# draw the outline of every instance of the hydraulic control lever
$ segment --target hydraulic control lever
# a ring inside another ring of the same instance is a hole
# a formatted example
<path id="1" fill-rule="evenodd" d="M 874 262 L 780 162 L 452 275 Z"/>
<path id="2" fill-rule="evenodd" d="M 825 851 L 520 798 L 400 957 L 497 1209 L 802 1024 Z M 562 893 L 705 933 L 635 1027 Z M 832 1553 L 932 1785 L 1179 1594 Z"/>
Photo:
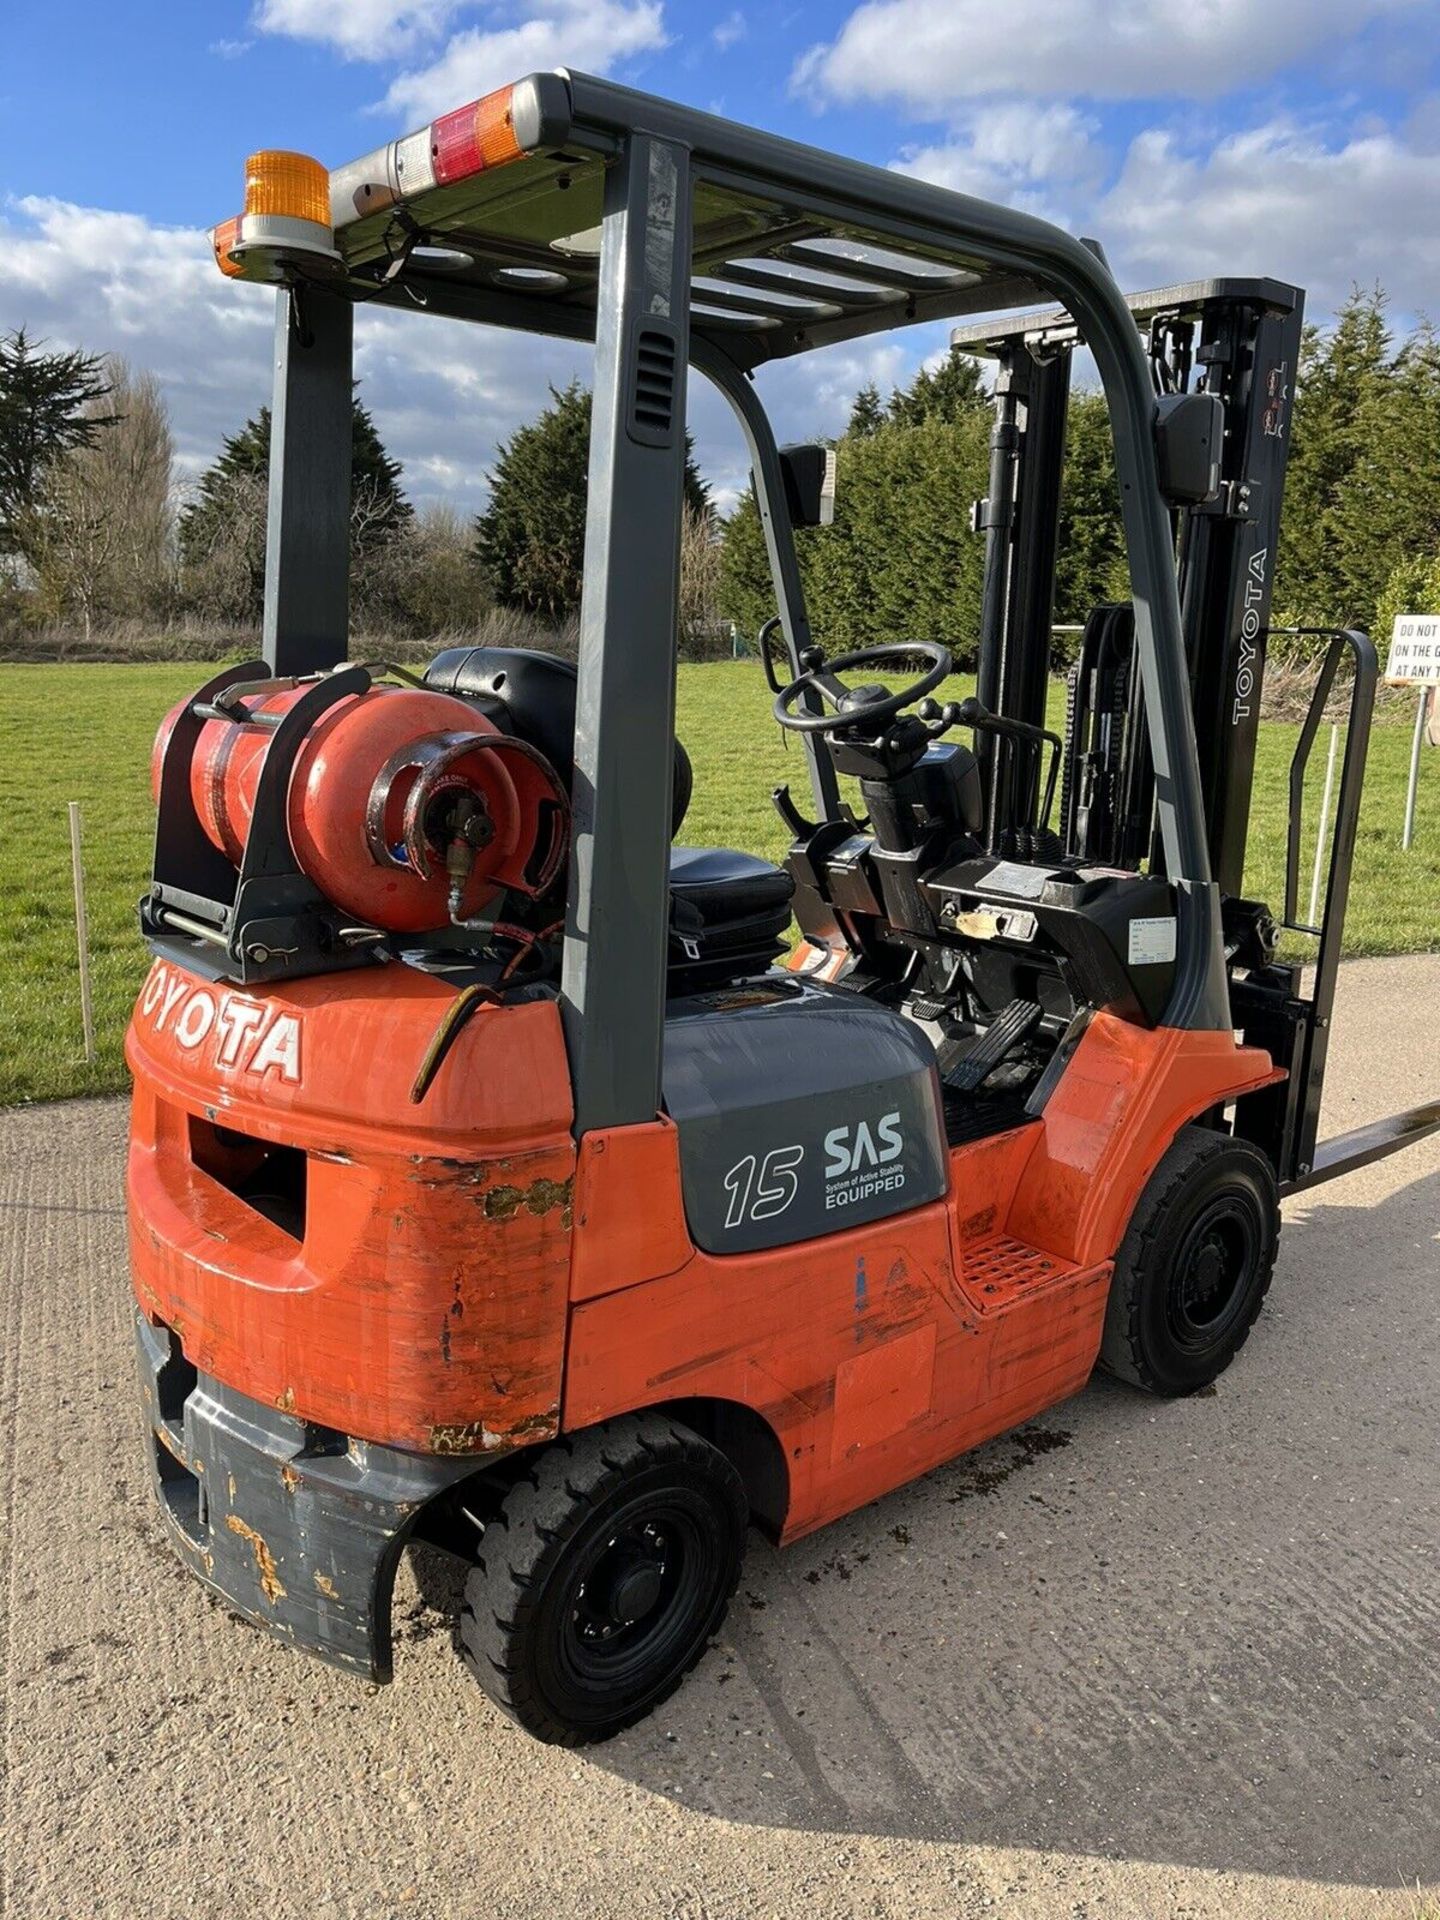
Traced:
<path id="1" fill-rule="evenodd" d="M 972 696 L 959 703 L 956 709 L 956 718 L 961 725 L 1019 738 L 1041 745 L 1049 744 L 1058 750 L 1063 746 L 1059 736 L 1044 728 L 998 715 L 984 708 L 978 699 Z"/>
<path id="2" fill-rule="evenodd" d="M 1063 745 L 1059 736 L 1048 729 L 992 713 L 972 695 L 954 707 L 954 723 L 991 733 L 1003 739 L 1014 739 L 1032 747 L 1038 756 L 1048 744 L 1052 750 L 1043 802 L 1037 820 L 1033 808 L 1020 828 L 1023 852 L 1031 855 L 1035 853 L 1040 832 L 1049 826 Z M 999 770 L 997 761 L 992 772 L 989 831 L 991 851 L 997 851 L 996 844 L 1002 824 L 995 819 L 995 784 Z"/>

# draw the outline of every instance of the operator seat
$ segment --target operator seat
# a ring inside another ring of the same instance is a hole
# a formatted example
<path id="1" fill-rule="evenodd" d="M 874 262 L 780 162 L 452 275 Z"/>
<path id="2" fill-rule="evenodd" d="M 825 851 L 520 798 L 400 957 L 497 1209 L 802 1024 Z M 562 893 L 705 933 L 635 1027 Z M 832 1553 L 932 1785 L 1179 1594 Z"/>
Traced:
<path id="1" fill-rule="evenodd" d="M 674 846 L 671 851 L 670 880 L 672 898 L 669 981 L 671 993 L 692 991 L 765 970 L 783 948 L 795 883 L 787 872 L 757 857 L 733 849 Z M 567 787 L 572 784 L 578 672 L 574 664 L 544 651 L 516 648 L 462 647 L 442 651 L 424 672 L 427 685 L 474 700 L 495 724 L 529 742 L 543 752 Z M 693 775 L 688 753 L 676 738 L 671 837 L 680 830 L 692 795 Z"/>

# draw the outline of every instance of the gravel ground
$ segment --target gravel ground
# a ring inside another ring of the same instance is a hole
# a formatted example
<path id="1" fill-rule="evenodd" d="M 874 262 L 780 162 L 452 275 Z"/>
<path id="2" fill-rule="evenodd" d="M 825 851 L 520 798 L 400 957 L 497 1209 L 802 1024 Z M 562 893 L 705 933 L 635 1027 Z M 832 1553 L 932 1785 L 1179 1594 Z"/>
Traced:
<path id="1" fill-rule="evenodd" d="M 120 1174 L 125 1109 L 111 1100 L 0 1113 L 0 1222 L 5 1268 L 3 1366 L 4 1859 L 0 1911 L 37 1920 L 185 1920 L 210 1906 L 326 1920 L 784 1917 L 1014 1915 L 1021 1919 L 1414 1920 L 1440 1880 L 1440 1724 L 1436 1724 L 1440 1145 L 1434 1141 L 1291 1203 L 1272 1299 L 1241 1358 L 1213 1395 L 1166 1406 L 1102 1381 L 1037 1422 L 779 1555 L 756 1541 L 725 1637 L 658 1718 L 585 1758 L 536 1746 L 495 1715 L 454 1659 L 445 1609 L 457 1590 L 447 1563 L 430 1557 L 401 1576 L 395 1686 L 374 1690 L 288 1651 L 230 1617 L 178 1569 L 149 1509 L 130 1368 Z M 1438 958 L 1347 966 L 1332 1058 L 1332 1131 L 1435 1094 Z"/>

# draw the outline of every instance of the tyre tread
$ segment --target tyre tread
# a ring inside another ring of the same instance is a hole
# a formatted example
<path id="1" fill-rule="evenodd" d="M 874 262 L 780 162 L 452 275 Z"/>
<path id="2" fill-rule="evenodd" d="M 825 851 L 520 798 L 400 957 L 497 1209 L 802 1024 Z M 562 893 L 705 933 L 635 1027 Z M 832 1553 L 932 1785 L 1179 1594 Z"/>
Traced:
<path id="1" fill-rule="evenodd" d="M 569 1536 L 589 1510 L 619 1489 L 636 1473 L 668 1460 L 713 1476 L 741 1531 L 749 1511 L 742 1481 L 728 1459 L 691 1430 L 663 1415 L 647 1413 L 625 1417 L 550 1444 L 536 1459 L 531 1472 L 517 1480 L 506 1496 L 499 1519 L 488 1528 L 470 1575 L 457 1627 L 461 1656 L 484 1691 L 509 1716 L 544 1741 L 570 1747 L 608 1736 L 654 1709 L 701 1659 L 714 1633 L 701 1638 L 682 1669 L 671 1675 L 664 1692 L 598 1733 L 578 1728 L 556 1715 L 535 1686 L 523 1648 L 548 1577 Z M 717 1628 L 738 1582 L 741 1556 L 736 1554 L 714 1623 Z"/>
<path id="2" fill-rule="evenodd" d="M 1115 1262 L 1099 1358 L 1101 1369 L 1153 1395 L 1173 1396 L 1176 1390 L 1166 1386 L 1146 1356 L 1141 1321 L 1145 1298 L 1144 1282 L 1158 1256 L 1158 1249 L 1168 1230 L 1175 1205 L 1207 1162 L 1228 1156 L 1251 1159 L 1267 1197 L 1271 1228 L 1269 1245 L 1248 1315 L 1232 1337 L 1229 1351 L 1211 1377 L 1216 1377 L 1230 1365 L 1247 1340 L 1270 1287 L 1277 1253 L 1280 1217 L 1272 1167 L 1264 1154 L 1248 1141 L 1190 1124 L 1179 1131 L 1143 1192 Z"/>

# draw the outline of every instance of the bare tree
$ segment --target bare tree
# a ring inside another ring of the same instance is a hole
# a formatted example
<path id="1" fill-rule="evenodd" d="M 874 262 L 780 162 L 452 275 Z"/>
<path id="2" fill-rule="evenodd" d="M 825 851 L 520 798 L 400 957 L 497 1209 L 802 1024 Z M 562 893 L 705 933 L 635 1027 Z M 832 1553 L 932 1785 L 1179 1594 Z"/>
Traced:
<path id="1" fill-rule="evenodd" d="M 42 612 L 53 620 L 80 618 L 86 642 L 90 641 L 97 617 L 107 611 L 108 589 L 115 578 L 122 545 L 120 517 L 110 511 L 96 489 L 88 449 L 65 455 L 53 462 L 39 488 L 35 502 L 16 517 L 16 527 L 34 578 L 36 599 Z"/>
<path id="2" fill-rule="evenodd" d="M 172 443 L 165 403 L 154 375 L 133 371 L 122 359 L 104 362 L 107 394 L 89 404 L 97 410 L 97 430 L 91 442 L 75 446 L 51 462 L 32 505 L 18 519 L 19 544 L 32 570 L 38 602 L 53 619 L 80 617 L 88 640 L 98 620 L 128 616 L 163 616 L 169 612 L 173 589 Z"/>
<path id="3" fill-rule="evenodd" d="M 723 542 L 709 506 L 702 509 L 686 500 L 681 531 L 679 600 L 680 641 L 682 652 L 691 657 L 713 656 L 720 648 L 721 637 L 718 609 L 722 576 Z"/>
<path id="4" fill-rule="evenodd" d="M 106 363 L 111 386 L 107 402 L 117 417 L 111 430 L 101 435 L 91 453 L 100 465 L 102 490 L 116 506 L 121 523 L 120 548 L 129 579 L 116 582 L 117 610 L 141 613 L 166 610 L 173 594 L 175 522 L 173 476 L 174 449 L 166 405 L 158 381 L 152 373 L 134 371 L 120 359 Z"/>
<path id="5" fill-rule="evenodd" d="M 376 508 L 364 489 L 357 488 L 352 513 L 351 607 L 355 623 L 375 635 L 386 630 L 417 639 L 471 630 L 488 598 L 474 560 L 471 524 L 447 503 L 429 503 L 412 518 L 382 535 L 370 535 Z"/>
<path id="6" fill-rule="evenodd" d="M 188 609 L 203 619 L 254 627 L 256 605 L 264 582 L 268 487 L 264 472 L 247 472 L 231 476 L 227 483 L 224 517 L 212 516 L 203 524 L 207 538 L 202 542 L 192 534 L 185 547 L 182 580 L 183 599 Z"/>

